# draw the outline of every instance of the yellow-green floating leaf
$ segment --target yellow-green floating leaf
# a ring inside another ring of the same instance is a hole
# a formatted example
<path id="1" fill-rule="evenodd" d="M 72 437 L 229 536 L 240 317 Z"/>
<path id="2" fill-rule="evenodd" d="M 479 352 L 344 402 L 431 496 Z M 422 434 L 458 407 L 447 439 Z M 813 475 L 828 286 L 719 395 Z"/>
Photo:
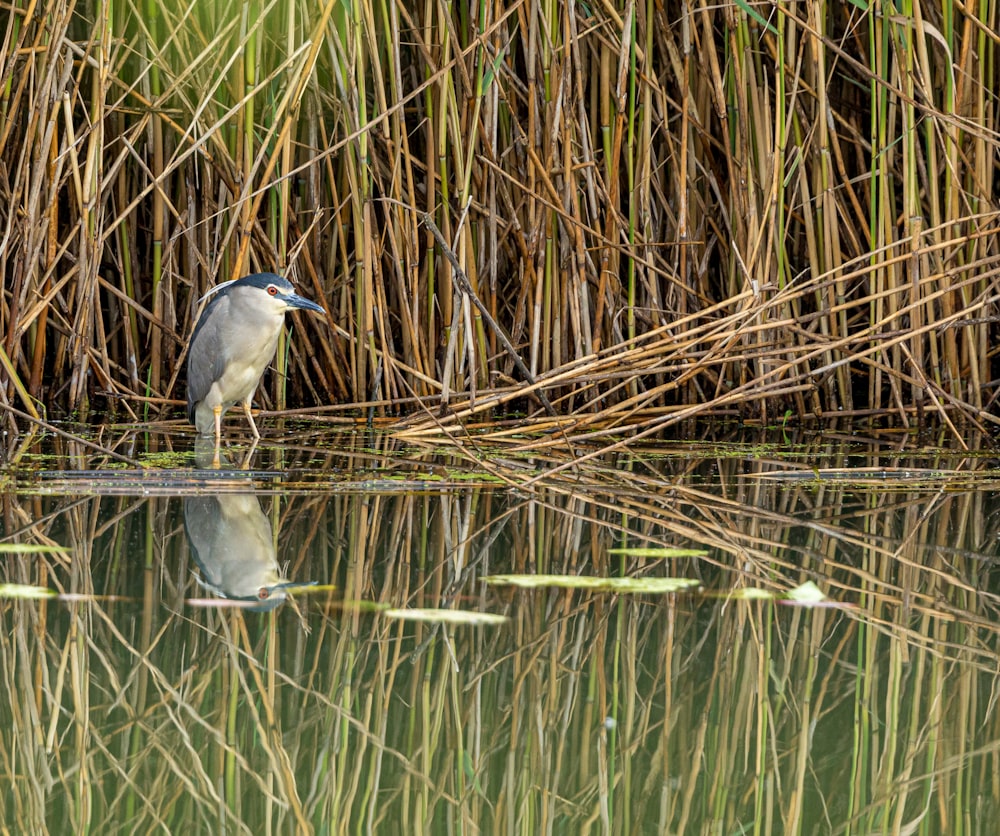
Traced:
<path id="1" fill-rule="evenodd" d="M 372 601 L 362 600 L 336 600 L 332 602 L 332 607 L 346 612 L 356 612 L 360 613 L 381 612 L 392 608 L 385 604 Z"/>
<path id="2" fill-rule="evenodd" d="M 15 599 L 41 599 L 54 598 L 59 594 L 55 591 L 44 587 L 16 584 L 0 584 L 0 598 Z"/>
<path id="3" fill-rule="evenodd" d="M 404 620 L 461 625 L 495 625 L 505 623 L 508 619 L 504 616 L 490 613 L 428 608 L 424 609 L 414 608 L 412 609 L 387 609 L 383 611 L 383 616 Z"/>
<path id="4" fill-rule="evenodd" d="M 684 578 L 611 578 L 588 576 L 550 575 L 520 575 L 513 574 L 487 576 L 482 579 L 488 583 L 498 585 L 509 585 L 525 588 L 548 588 L 581 589 L 625 593 L 643 593 L 660 594 L 676 592 L 696 587 L 701 583 L 697 580 Z"/>
<path id="5" fill-rule="evenodd" d="M 739 600 L 770 600 L 777 597 L 776 593 L 772 591 L 756 588 L 743 588 L 732 591 L 728 597 Z"/>
<path id="6" fill-rule="evenodd" d="M 619 554 L 636 557 L 657 558 L 683 558 L 687 557 L 700 558 L 707 557 L 708 552 L 702 549 L 639 547 L 633 548 L 612 548 L 608 550 L 609 554 Z"/>
<path id="7" fill-rule="evenodd" d="M 784 594 L 785 599 L 799 603 L 819 603 L 827 600 L 826 596 L 813 581 L 808 581 Z"/>

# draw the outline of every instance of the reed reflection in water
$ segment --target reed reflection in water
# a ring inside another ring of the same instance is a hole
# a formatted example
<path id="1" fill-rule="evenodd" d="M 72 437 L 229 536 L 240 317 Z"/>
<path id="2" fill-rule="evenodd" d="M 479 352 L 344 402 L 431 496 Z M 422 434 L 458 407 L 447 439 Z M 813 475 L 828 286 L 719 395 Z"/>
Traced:
<path id="1" fill-rule="evenodd" d="M 2 581 L 43 585 L 85 597 L 66 601 L 7 601 L 2 604 L 0 736 L 7 791 L 0 796 L 0 816 L 30 832 L 318 831 L 543 833 L 890 832 L 981 832 L 1000 812 L 994 778 L 1000 736 L 993 704 L 998 683 L 995 496 L 979 486 L 869 485 L 761 479 L 774 462 L 721 459 L 704 464 L 711 481 L 674 478 L 658 492 L 623 485 L 546 488 L 529 497 L 494 489 L 377 493 L 296 493 L 214 498 L 220 516 L 270 519 L 273 567 L 288 564 L 284 577 L 337 585 L 336 592 L 295 593 L 296 605 L 262 613 L 185 603 L 203 596 L 182 521 L 210 507 L 188 498 L 4 495 L 6 528 L 20 542 L 68 545 L 70 554 L 4 555 Z M 504 572 L 698 577 L 706 593 L 657 597 L 498 589 L 480 583 L 483 575 Z M 374 605 L 462 608 L 506 614 L 507 626 L 475 628 L 407 623 L 384 618 Z M 785 589 L 811 579 L 847 608 L 805 608 L 725 597 L 739 588 Z M 665 561 L 608 552 L 625 545 L 707 548 L 708 558 Z M 255 538 L 266 539 L 268 526 L 254 520 Z"/>

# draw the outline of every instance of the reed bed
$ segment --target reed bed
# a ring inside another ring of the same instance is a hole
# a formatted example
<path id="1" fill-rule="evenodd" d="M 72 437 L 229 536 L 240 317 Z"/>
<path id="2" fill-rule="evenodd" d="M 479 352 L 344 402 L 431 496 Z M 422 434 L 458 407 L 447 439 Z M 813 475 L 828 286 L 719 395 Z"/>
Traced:
<path id="1" fill-rule="evenodd" d="M 184 394 L 184 353 L 203 292 L 219 281 L 260 269 L 286 273 L 327 308 L 328 318 L 299 317 L 258 400 L 267 409 L 376 402 L 380 414 L 410 413 L 407 432 L 446 434 L 472 414 L 539 413 L 550 401 L 566 432 L 631 435 L 681 418 L 733 414 L 764 421 L 844 415 L 888 421 L 996 424 L 998 253 L 998 2 L 881 3 L 526 0 L 456 4 L 243 2 L 206 4 L 11 0 L 0 27 L 0 364 L 0 404 L 33 416 L 120 414 L 140 421 L 171 414 Z M 443 423 L 427 416 L 445 406 Z"/>
<path id="2" fill-rule="evenodd" d="M 140 496 L 4 495 L 7 542 L 69 546 L 69 554 L 6 555 L 0 581 L 44 584 L 83 597 L 69 602 L 6 601 L 0 609 L 0 768 L 9 791 L 0 796 L 0 815 L 34 830 L 297 832 L 420 831 L 551 833 L 717 832 L 751 828 L 761 833 L 967 831 L 995 818 L 997 646 L 996 515 L 983 492 L 946 480 L 947 490 L 896 481 L 873 489 L 850 481 L 781 481 L 794 466 L 787 457 L 730 455 L 721 444 L 714 462 L 678 448 L 676 456 L 631 456 L 573 488 L 549 481 L 530 497 L 480 487 L 418 494 L 357 492 L 260 495 L 290 577 L 337 583 L 338 589 L 267 615 L 191 607 L 183 599 L 202 597 L 173 498 Z M 711 594 L 652 597 L 541 590 L 511 593 L 481 584 L 483 576 L 504 570 L 695 577 Z M 950 464 L 858 439 L 847 454 L 839 441 L 818 440 L 797 449 L 804 459 L 844 468 L 865 452 L 872 467 L 931 473 Z M 408 625 L 341 602 L 489 610 L 511 618 L 499 629 Z M 723 597 L 747 587 L 782 590 L 812 579 L 846 608 L 800 608 Z M 610 552 L 627 546 L 698 546 L 708 557 L 659 560 Z M 359 461 L 397 465 L 399 450 L 390 444 L 379 450 L 353 449 Z M 720 489 L 712 495 L 696 487 L 709 464 Z M 672 490 L 637 491 L 648 480 Z"/>

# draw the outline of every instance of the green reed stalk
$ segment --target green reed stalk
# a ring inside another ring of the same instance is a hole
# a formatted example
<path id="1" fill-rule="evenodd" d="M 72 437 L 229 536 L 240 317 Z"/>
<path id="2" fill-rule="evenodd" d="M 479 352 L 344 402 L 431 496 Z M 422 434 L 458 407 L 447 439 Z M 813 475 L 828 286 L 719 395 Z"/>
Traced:
<path id="1" fill-rule="evenodd" d="M 786 176 L 788 132 L 788 114 L 794 111 L 794 103 L 789 100 L 790 94 L 786 87 L 786 66 L 795 66 L 793 49 L 795 30 L 785 14 L 779 13 L 774 19 L 776 55 L 774 110 L 774 148 L 772 184 L 776 193 L 772 201 L 774 235 L 773 240 L 777 286 L 781 288 L 786 287 L 788 280 L 785 204 L 792 196 Z M 791 45 L 788 40 L 787 33 L 791 25 L 792 29 Z"/>
<path id="2" fill-rule="evenodd" d="M 768 757 L 770 735 L 772 731 L 770 689 L 765 685 L 770 684 L 769 669 L 774 650 L 773 645 L 774 623 L 776 618 L 775 607 L 772 601 L 762 602 L 758 627 L 763 635 L 763 647 L 757 652 L 757 677 L 758 689 L 755 700 L 754 781 L 754 802 L 755 806 L 754 827 L 755 835 L 767 831 L 764 827 L 770 813 L 765 790 L 768 783 L 767 777 L 770 772 Z"/>
<path id="3" fill-rule="evenodd" d="M 630 817 L 628 806 L 629 793 L 626 781 L 622 793 L 616 793 L 616 787 L 618 771 L 618 728 L 623 719 L 620 715 L 622 644 L 626 628 L 625 619 L 626 602 L 620 597 L 615 606 L 615 630 L 612 642 L 610 701 L 608 712 L 602 719 L 606 729 L 607 745 L 608 801 L 606 806 L 614 820 L 620 816 L 626 826 L 623 832 L 630 832 L 628 825 Z M 626 576 L 626 556 L 620 558 L 618 569 L 618 576 Z M 616 798 L 620 799 L 620 808 L 616 810 Z M 622 546 L 625 545 L 623 536 Z"/>
<path id="4" fill-rule="evenodd" d="M 425 309 L 423 353 L 428 358 L 434 358 L 439 343 L 448 344 L 448 332 L 439 337 L 439 322 L 445 330 L 450 320 L 451 301 L 450 294 L 441 294 L 444 281 L 438 278 L 434 239 L 429 229 L 421 232 L 423 243 L 425 290 L 423 304 Z M 439 141 L 436 136 L 436 127 L 440 121 L 435 106 L 439 98 L 439 86 L 431 83 L 433 75 L 431 66 L 426 66 L 423 73 L 425 84 L 423 106 L 427 121 L 428 132 L 423 166 L 427 172 L 435 171 L 438 165 L 437 153 Z M 439 182 L 437 177 L 427 177 L 423 210 L 433 217 L 437 211 L 439 199 L 438 194 Z M 425 0 L 423 17 L 427 24 L 422 32 L 423 41 L 430 48 L 430 28 L 434 5 L 432 0 Z M 441 295 L 441 314 L 434 315 Z"/>
<path id="5" fill-rule="evenodd" d="M 875 253 L 887 244 L 891 231 L 887 234 L 889 196 L 891 187 L 888 169 L 888 88 L 879 82 L 888 72 L 889 50 L 889 32 L 881 15 L 877 15 L 873 7 L 869 16 L 869 48 L 871 63 L 869 67 L 869 93 L 872 104 L 870 129 L 871 167 L 869 202 L 869 239 L 872 252 L 870 258 L 871 270 L 869 281 L 874 286 L 880 286 L 884 268 L 879 267 L 880 257 Z M 883 367 L 875 367 L 869 377 L 868 398 L 870 404 L 880 407 L 882 398 Z M 883 322 L 890 302 L 886 297 L 878 295 L 869 304 L 869 322 Z"/>
<path id="6" fill-rule="evenodd" d="M 996 78 L 997 45 L 992 37 L 987 37 L 986 32 L 995 32 L 1000 24 L 1000 5 L 994 0 L 981 0 L 978 7 L 979 18 L 985 22 L 985 28 L 978 28 L 967 36 L 975 45 L 975 55 L 980 57 L 963 77 L 975 79 L 973 89 L 964 95 L 973 102 L 973 124 L 992 124 L 998 113 L 989 91 L 993 88 L 990 79 Z M 997 168 L 995 143 L 987 141 L 982 132 L 973 132 L 971 143 L 974 150 L 974 163 L 967 172 L 968 186 L 962 191 L 974 213 L 989 200 L 978 185 L 993 183 Z M 968 388 L 973 390 L 977 406 L 982 404 L 982 381 L 989 379 L 988 363 L 990 340 L 985 325 L 980 323 L 968 332 L 962 356 L 969 365 L 971 372 Z M 974 247 L 966 249 L 970 264 L 977 259 L 969 249 L 973 249 L 977 255 L 981 253 L 981 244 L 977 243 Z M 988 283 L 984 276 L 977 289 L 984 293 Z M 964 55 L 972 51 L 961 50 Z M 966 293 L 961 295 L 966 302 Z"/>
<path id="7" fill-rule="evenodd" d="M 229 685 L 228 699 L 224 709 L 225 725 L 224 785 L 226 805 L 232 812 L 238 814 L 240 809 L 240 801 L 236 754 L 239 742 L 237 729 L 239 709 L 239 675 L 233 668 L 239 663 L 236 654 L 230 653 L 229 664 L 224 679 Z M 235 640 L 236 630 L 230 629 L 230 641 Z M 241 617 L 238 611 L 233 615 L 233 619 Z"/>
<path id="8" fill-rule="evenodd" d="M 373 270 L 371 240 L 366 233 L 372 223 L 370 199 L 371 195 L 367 89 L 368 59 L 364 26 L 367 18 L 361 0 L 353 0 L 351 16 L 350 42 L 353 76 L 347 80 L 356 87 L 355 110 L 356 123 L 351 128 L 360 131 L 349 158 L 352 187 L 351 212 L 354 228 L 355 261 L 354 278 L 356 330 L 357 338 L 354 360 L 355 375 L 355 392 L 366 392 L 368 380 L 368 358 L 375 355 L 373 309 L 374 305 Z"/>
<path id="9" fill-rule="evenodd" d="M 627 91 L 627 104 L 625 154 L 628 213 L 628 231 L 629 253 L 635 252 L 637 244 L 637 228 L 639 212 L 636 178 L 636 156 L 638 152 L 636 131 L 637 109 L 637 54 L 638 50 L 635 0 L 630 0 L 626 8 L 624 37 L 628 42 L 627 58 L 628 62 Z M 630 253 L 624 260 L 624 269 L 626 273 L 626 333 L 629 340 L 636 336 L 636 323 L 635 310 L 637 302 L 637 281 L 635 260 Z"/>
<path id="10" fill-rule="evenodd" d="M 164 172 L 164 127 L 157 109 L 163 107 L 163 88 L 159 63 L 161 59 L 160 46 L 162 42 L 160 4 L 155 0 L 145 0 L 145 15 L 147 38 L 144 42 L 151 101 L 154 106 L 150 126 L 152 137 L 152 154 L 150 174 L 154 181 L 152 197 L 151 238 L 151 260 L 150 271 L 152 310 L 153 318 L 159 320 L 163 315 L 163 254 L 166 220 L 164 194 L 167 184 L 162 180 Z M 162 358 L 162 331 L 153 328 L 150 333 L 150 353 L 149 360 L 150 376 L 148 393 L 161 392 Z"/>
<path id="11" fill-rule="evenodd" d="M 890 31 L 897 55 L 905 59 L 901 69 L 903 98 L 900 103 L 901 129 L 902 175 L 903 240 L 912 241 L 911 250 L 918 248 L 918 239 L 922 224 L 919 195 L 920 187 L 917 174 L 918 157 L 917 144 L 916 109 L 913 104 L 915 91 L 914 76 L 915 61 L 914 57 L 916 34 L 913 18 L 915 1 L 918 5 L 920 0 L 903 0 L 901 7 L 901 18 L 890 23 Z M 909 266 L 911 301 L 915 301 L 918 290 L 917 260 L 915 252 Z M 911 349 L 915 365 L 919 368 L 923 367 L 923 341 L 914 341 Z M 914 307 L 911 316 L 914 330 L 919 330 L 924 320 L 924 311 L 919 307 Z M 912 384 L 911 396 L 914 403 L 921 403 L 925 396 L 919 381 Z"/>

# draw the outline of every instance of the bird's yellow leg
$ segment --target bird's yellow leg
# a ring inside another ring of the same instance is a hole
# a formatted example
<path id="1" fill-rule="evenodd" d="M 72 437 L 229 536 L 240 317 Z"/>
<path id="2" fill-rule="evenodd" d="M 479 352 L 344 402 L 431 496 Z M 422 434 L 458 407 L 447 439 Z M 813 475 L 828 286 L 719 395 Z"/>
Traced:
<path id="1" fill-rule="evenodd" d="M 249 397 L 243 402 L 243 408 L 255 439 L 259 440 L 261 436 L 256 425 L 251 413 L 251 401 Z"/>
<path id="2" fill-rule="evenodd" d="M 221 419 L 222 409 L 220 404 L 213 407 L 215 436 L 215 444 L 213 462 L 213 467 L 218 469 L 221 465 L 220 451 L 221 437 Z"/>

